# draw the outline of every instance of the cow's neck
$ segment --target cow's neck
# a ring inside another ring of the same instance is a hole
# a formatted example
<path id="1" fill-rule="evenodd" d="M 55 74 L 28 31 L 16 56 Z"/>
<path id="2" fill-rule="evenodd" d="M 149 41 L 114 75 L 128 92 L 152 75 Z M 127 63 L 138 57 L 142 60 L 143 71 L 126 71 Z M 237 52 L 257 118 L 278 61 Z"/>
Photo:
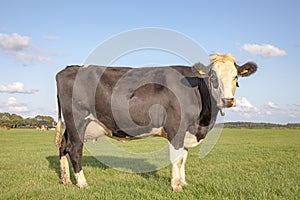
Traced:
<path id="1" fill-rule="evenodd" d="M 216 121 L 217 116 L 220 109 L 217 107 L 217 103 L 216 101 L 211 94 L 210 89 L 210 84 L 208 78 L 203 78 L 199 80 L 198 88 L 200 95 L 202 104 L 202 108 L 199 117 L 199 124 L 201 127 L 205 127 L 209 126 L 209 130 L 207 131 L 211 130 L 214 125 Z"/>

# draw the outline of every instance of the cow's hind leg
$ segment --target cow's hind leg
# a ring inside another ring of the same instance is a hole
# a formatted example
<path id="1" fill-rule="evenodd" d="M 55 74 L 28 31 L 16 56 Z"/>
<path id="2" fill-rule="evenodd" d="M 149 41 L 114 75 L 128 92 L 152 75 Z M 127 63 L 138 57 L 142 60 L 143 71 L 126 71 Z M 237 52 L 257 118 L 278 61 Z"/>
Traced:
<path id="1" fill-rule="evenodd" d="M 73 166 L 75 178 L 76 178 L 76 185 L 80 188 L 87 187 L 88 185 L 82 169 L 82 165 L 81 162 L 82 158 L 83 142 L 79 141 L 78 143 L 74 143 L 77 145 L 72 145 L 69 152 L 70 158 Z"/>
<path id="2" fill-rule="evenodd" d="M 67 130 L 66 130 L 61 141 L 61 144 L 59 149 L 60 159 L 60 183 L 67 185 L 72 184 L 71 179 L 70 181 L 70 176 L 69 165 L 67 155 Z"/>

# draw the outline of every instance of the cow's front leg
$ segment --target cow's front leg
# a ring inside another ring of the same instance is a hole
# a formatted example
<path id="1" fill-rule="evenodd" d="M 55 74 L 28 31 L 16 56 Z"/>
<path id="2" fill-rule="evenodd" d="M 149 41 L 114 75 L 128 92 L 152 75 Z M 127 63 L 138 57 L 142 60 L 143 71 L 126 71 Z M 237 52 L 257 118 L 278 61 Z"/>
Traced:
<path id="1" fill-rule="evenodd" d="M 187 185 L 185 173 L 185 166 L 187 159 L 188 153 L 188 149 L 184 148 L 183 153 L 182 159 L 182 163 L 180 167 L 180 182 L 181 186 L 185 186 Z"/>
<path id="2" fill-rule="evenodd" d="M 172 163 L 172 174 L 171 183 L 171 187 L 174 192 L 180 192 L 182 189 L 180 174 L 180 170 L 179 166 L 181 165 L 182 159 L 178 159 L 178 160 Z"/>
<path id="3" fill-rule="evenodd" d="M 171 149 L 171 152 L 172 170 L 171 187 L 174 192 L 179 192 L 181 191 L 183 186 L 187 185 L 185 174 L 185 165 L 187 158 L 188 153 L 187 149 L 181 149 L 179 150 Z M 176 157 L 173 156 L 176 155 Z"/>

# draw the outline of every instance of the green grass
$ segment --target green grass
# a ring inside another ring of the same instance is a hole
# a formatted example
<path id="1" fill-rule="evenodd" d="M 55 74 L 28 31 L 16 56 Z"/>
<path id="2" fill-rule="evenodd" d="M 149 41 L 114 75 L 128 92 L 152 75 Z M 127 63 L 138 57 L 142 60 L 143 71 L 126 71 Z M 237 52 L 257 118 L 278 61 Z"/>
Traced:
<path id="1" fill-rule="evenodd" d="M 85 150 L 83 160 L 83 168 L 90 187 L 83 189 L 79 189 L 75 186 L 64 186 L 59 183 L 59 168 L 58 151 L 53 144 L 54 136 L 54 131 L 43 132 L 34 130 L 13 129 L 9 131 L 0 130 L 0 199 L 299 199 L 300 195 L 300 130 L 293 130 L 285 129 L 281 130 L 245 129 L 224 129 L 219 141 L 210 154 L 203 159 L 199 159 L 199 147 L 190 150 L 186 169 L 188 185 L 181 193 L 173 193 L 170 188 L 170 177 L 171 171 L 170 166 L 157 171 L 143 174 L 128 173 L 112 169 L 102 164 L 98 161 Z M 153 139 L 133 141 L 125 144 L 119 143 L 122 148 L 136 152 L 155 149 L 161 145 L 166 145 L 165 141 L 159 138 L 151 138 Z M 71 178 L 75 183 L 73 174 Z"/>

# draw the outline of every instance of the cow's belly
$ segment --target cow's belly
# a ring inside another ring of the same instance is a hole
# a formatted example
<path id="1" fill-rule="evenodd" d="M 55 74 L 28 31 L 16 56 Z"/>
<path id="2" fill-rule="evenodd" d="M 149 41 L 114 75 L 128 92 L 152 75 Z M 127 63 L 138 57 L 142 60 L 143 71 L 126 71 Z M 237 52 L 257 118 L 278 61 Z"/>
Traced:
<path id="1" fill-rule="evenodd" d="M 85 118 L 85 120 L 89 120 L 89 122 L 87 126 L 86 125 L 84 140 L 93 140 L 94 143 L 100 136 L 105 135 L 109 137 L 123 142 L 131 140 L 144 138 L 156 136 L 166 137 L 166 134 L 163 128 L 163 127 L 156 128 L 152 128 L 148 133 L 141 132 L 141 133 L 137 135 L 131 136 L 130 133 L 115 133 L 111 130 L 107 128 L 104 124 L 97 119 L 91 114 Z"/>

